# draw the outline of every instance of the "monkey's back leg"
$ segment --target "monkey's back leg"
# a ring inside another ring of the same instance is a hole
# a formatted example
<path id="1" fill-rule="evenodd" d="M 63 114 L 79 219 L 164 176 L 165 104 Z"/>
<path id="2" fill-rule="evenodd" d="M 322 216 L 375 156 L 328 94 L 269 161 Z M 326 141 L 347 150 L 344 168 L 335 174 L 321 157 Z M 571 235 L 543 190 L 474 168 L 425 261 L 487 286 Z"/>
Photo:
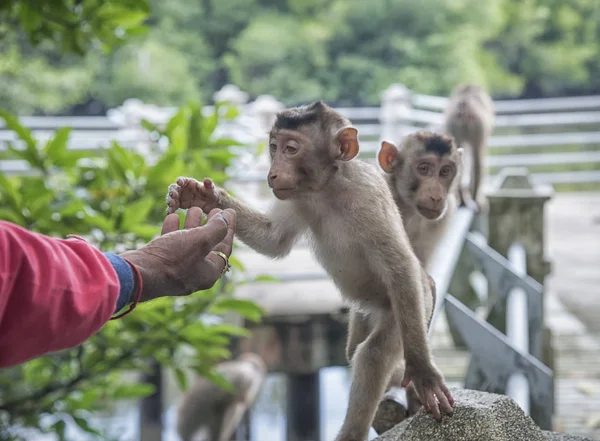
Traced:
<path id="1" fill-rule="evenodd" d="M 346 347 L 346 355 L 348 362 L 352 362 L 357 346 L 366 339 L 370 331 L 371 327 L 366 316 L 360 312 L 355 310 L 351 310 L 349 315 L 348 332 Z"/>
<path id="2" fill-rule="evenodd" d="M 403 344 L 398 325 L 391 310 L 387 311 L 382 310 L 373 329 L 366 339 L 358 345 L 353 360 L 353 377 L 350 392 L 349 404 L 345 419 L 336 441 L 364 441 L 367 437 L 379 402 L 389 381 L 392 372 L 402 357 L 403 351 Z"/>

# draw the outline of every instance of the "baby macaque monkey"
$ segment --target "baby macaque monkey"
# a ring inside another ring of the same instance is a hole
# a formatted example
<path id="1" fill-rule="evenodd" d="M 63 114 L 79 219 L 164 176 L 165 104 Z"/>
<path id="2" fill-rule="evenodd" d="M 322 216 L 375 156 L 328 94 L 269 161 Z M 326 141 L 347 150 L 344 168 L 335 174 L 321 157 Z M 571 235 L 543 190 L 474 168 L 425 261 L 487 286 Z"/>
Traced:
<path id="1" fill-rule="evenodd" d="M 481 189 L 485 175 L 485 158 L 487 151 L 487 142 L 492 133 L 495 119 L 495 110 L 493 100 L 481 87 L 475 85 L 467 84 L 456 87 L 450 98 L 445 113 L 444 132 L 454 137 L 457 147 L 466 147 L 464 177 L 469 183 L 462 182 L 459 191 L 461 205 L 475 204 L 479 211 L 485 204 Z"/>
<path id="2" fill-rule="evenodd" d="M 378 161 L 401 214 L 403 225 L 415 254 L 426 268 L 440 240 L 447 230 L 457 207 L 455 191 L 460 179 L 462 148 L 457 148 L 451 136 L 429 132 L 418 132 L 404 137 L 400 148 L 389 142 L 383 142 L 378 156 Z M 393 377 L 388 390 L 379 406 L 373 425 L 377 432 L 381 433 L 404 419 L 407 415 L 413 415 L 422 405 L 413 387 L 409 386 L 407 392 L 408 410 L 396 400 L 400 381 Z M 435 285 L 431 279 L 433 296 L 435 306 Z"/>
<path id="3" fill-rule="evenodd" d="M 244 353 L 235 360 L 227 361 L 218 365 L 216 369 L 233 387 L 236 392 L 230 392 L 223 389 L 206 379 L 198 377 L 194 383 L 183 395 L 178 411 L 177 431 L 182 441 L 230 441 L 244 414 L 255 400 L 261 387 L 267 371 L 266 365 L 259 355 L 251 353 Z"/>
<path id="4" fill-rule="evenodd" d="M 169 211 L 197 206 L 208 212 L 214 208 L 233 208 L 237 214 L 237 236 L 257 252 L 274 258 L 286 256 L 303 233 L 309 235 L 314 254 L 351 306 L 347 348 L 348 358 L 354 368 L 347 414 L 335 441 L 365 441 L 379 402 L 392 375 L 401 379 L 405 387 L 412 381 L 425 409 L 441 420 L 442 411 L 451 415 L 454 400 L 432 358 L 426 334 L 433 306 L 430 280 L 412 249 L 390 190 L 374 166 L 355 159 L 359 152 L 358 131 L 342 116 L 320 101 L 307 106 L 284 110 L 278 114 L 269 136 L 271 167 L 268 173 L 268 183 L 277 199 L 267 215 L 249 207 L 206 179 L 202 183 L 190 178 L 180 178 L 169 188 L 168 201 Z"/>
<path id="5" fill-rule="evenodd" d="M 421 262 L 427 267 L 439 241 L 446 232 L 457 207 L 457 202 L 455 192 L 461 178 L 463 148 L 457 148 L 451 136 L 429 132 L 418 132 L 405 136 L 399 149 L 392 143 L 383 141 L 378 156 L 378 162 L 402 216 L 403 224 L 415 253 Z"/>

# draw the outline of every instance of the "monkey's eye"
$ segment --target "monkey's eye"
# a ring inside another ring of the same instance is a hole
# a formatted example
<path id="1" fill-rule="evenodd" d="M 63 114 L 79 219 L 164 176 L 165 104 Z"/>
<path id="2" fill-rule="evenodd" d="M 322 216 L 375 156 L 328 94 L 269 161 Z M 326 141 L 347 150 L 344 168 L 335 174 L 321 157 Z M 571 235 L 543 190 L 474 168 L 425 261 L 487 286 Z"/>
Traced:
<path id="1" fill-rule="evenodd" d="M 284 151 L 289 154 L 293 154 L 297 153 L 298 149 L 298 148 L 291 145 L 287 145 Z"/>
<path id="2" fill-rule="evenodd" d="M 450 166 L 444 166 L 440 171 L 440 176 L 444 177 L 448 177 L 449 176 L 451 171 Z"/>
<path id="3" fill-rule="evenodd" d="M 418 170 L 420 174 L 424 175 L 428 174 L 429 170 L 429 165 L 425 163 L 421 163 L 418 167 Z"/>

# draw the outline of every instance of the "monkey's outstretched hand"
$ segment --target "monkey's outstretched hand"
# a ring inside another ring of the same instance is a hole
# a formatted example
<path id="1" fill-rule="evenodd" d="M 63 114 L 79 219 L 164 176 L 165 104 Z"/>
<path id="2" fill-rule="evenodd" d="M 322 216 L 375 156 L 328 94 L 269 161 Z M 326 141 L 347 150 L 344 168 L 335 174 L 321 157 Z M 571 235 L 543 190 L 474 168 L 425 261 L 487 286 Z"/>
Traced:
<path id="1" fill-rule="evenodd" d="M 206 224 L 202 226 L 202 211 L 197 207 L 189 210 L 186 217 L 183 230 L 179 230 L 179 215 L 169 214 L 164 221 L 161 235 L 140 249 L 125 252 L 120 254 L 139 270 L 142 281 L 141 302 L 164 296 L 185 296 L 197 291 L 211 288 L 221 276 L 227 267 L 227 260 L 231 253 L 236 220 L 235 210 L 212 210 L 208 215 Z"/>
<path id="2" fill-rule="evenodd" d="M 427 368 L 410 363 L 407 361 L 404 378 L 401 384 L 404 388 L 410 384 L 411 380 L 426 412 L 431 413 L 436 420 L 440 420 L 442 416 L 440 410 L 441 409 L 445 414 L 452 415 L 454 400 L 446 385 L 440 372 L 433 365 Z"/>
<path id="3" fill-rule="evenodd" d="M 220 200 L 220 196 L 218 190 L 211 179 L 205 178 L 202 183 L 192 178 L 183 177 L 179 177 L 175 183 L 169 186 L 167 198 L 167 210 L 168 214 L 173 213 L 179 208 L 186 209 L 193 207 L 200 207 L 204 213 L 208 213 L 219 206 Z"/>

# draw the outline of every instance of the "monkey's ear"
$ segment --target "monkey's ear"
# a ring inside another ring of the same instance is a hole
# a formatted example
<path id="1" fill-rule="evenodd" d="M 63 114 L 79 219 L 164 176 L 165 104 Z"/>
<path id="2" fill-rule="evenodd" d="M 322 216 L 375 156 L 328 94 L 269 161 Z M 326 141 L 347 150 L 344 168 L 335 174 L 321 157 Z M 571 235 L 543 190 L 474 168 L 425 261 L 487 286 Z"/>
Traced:
<path id="1" fill-rule="evenodd" d="M 340 146 L 340 154 L 337 159 L 345 161 L 349 161 L 353 159 L 358 155 L 359 151 L 358 130 L 353 127 L 344 127 L 338 131 L 337 138 L 339 142 Z"/>
<path id="2" fill-rule="evenodd" d="M 378 154 L 378 160 L 379 164 L 384 171 L 388 173 L 392 173 L 393 169 L 393 163 L 398 155 L 399 151 L 397 147 L 393 144 L 386 141 L 382 141 L 381 148 Z"/>

